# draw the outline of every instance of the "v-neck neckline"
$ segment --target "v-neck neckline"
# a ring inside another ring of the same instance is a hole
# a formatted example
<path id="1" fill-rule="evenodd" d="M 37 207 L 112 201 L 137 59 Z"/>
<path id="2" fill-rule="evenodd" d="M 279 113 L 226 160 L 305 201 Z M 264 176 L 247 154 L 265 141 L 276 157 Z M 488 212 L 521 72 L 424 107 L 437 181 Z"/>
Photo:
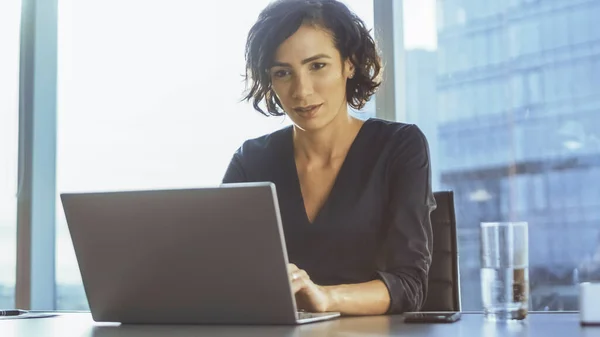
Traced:
<path id="1" fill-rule="evenodd" d="M 346 170 L 347 163 L 353 152 L 355 152 L 356 145 L 362 137 L 361 136 L 364 132 L 365 126 L 371 119 L 371 118 L 364 120 L 364 121 L 352 142 L 336 175 L 331 188 L 327 196 L 321 206 L 317 211 L 312 221 L 310 221 L 306 207 L 299 176 L 298 168 L 296 164 L 293 137 L 293 126 L 290 126 L 288 138 L 288 158 L 291 165 L 292 178 L 294 186 L 294 191 L 299 201 L 300 212 L 303 216 L 303 221 L 311 226 L 318 222 L 324 212 L 331 202 L 331 200 L 338 187 L 340 179 Z"/>

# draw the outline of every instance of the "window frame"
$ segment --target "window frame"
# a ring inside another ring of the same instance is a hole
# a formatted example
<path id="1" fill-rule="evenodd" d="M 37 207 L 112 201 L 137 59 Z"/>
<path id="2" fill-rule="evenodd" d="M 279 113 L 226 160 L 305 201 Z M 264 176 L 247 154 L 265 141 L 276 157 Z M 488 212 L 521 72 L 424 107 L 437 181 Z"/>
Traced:
<path id="1" fill-rule="evenodd" d="M 56 121 L 57 81 L 57 0 L 22 0 L 19 93 L 19 129 L 17 213 L 17 238 L 15 303 L 17 308 L 40 310 L 55 310 L 55 209 L 56 177 L 56 147 L 57 125 Z"/>

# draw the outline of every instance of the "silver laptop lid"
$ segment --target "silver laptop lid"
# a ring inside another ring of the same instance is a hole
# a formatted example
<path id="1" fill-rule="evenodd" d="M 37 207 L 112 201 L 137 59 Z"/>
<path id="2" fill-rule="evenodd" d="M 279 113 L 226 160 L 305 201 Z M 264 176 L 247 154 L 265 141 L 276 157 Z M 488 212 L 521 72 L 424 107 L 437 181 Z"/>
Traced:
<path id="1" fill-rule="evenodd" d="M 271 183 L 226 184 L 220 187 L 194 189 L 62 194 L 61 198 L 89 304 L 94 320 L 131 323 L 289 324 L 296 322 L 296 309 L 287 274 L 287 256 L 275 188 Z"/>

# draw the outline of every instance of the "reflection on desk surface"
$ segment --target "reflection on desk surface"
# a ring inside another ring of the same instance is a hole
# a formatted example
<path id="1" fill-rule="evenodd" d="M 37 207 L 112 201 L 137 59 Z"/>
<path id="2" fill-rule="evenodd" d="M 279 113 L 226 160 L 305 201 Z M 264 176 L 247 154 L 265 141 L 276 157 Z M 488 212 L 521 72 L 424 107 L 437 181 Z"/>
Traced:
<path id="1" fill-rule="evenodd" d="M 349 336 L 363 336 L 367 335 L 386 336 L 390 334 L 390 326 L 393 316 L 376 316 L 370 317 L 341 318 L 332 320 L 291 326 L 266 326 L 258 325 L 254 326 L 242 325 L 238 326 L 202 325 L 134 325 L 106 324 L 96 323 L 92 330 L 92 337 L 114 337 L 121 336 L 136 337 L 140 336 L 149 337 L 157 337 L 172 336 L 176 337 L 193 336 L 230 336 L 261 337 L 272 336 L 297 337 L 338 335 Z"/>
<path id="2" fill-rule="evenodd" d="M 0 322 L 0 337 L 58 336 L 63 337 L 172 337 L 226 336 L 255 337 L 319 337 L 323 336 L 364 337 L 406 336 L 419 337 L 528 337 L 551 336 L 588 337 L 600 337 L 600 327 L 582 327 L 579 322 L 579 313 L 531 313 L 525 321 L 498 323 L 487 321 L 481 313 L 463 313 L 461 320 L 450 324 L 405 324 L 401 315 L 364 317 L 344 317 L 334 320 L 294 326 L 241 325 L 237 326 L 207 325 L 125 325 L 114 323 L 95 323 L 90 314 L 62 314 L 58 317 L 23 320 L 8 320 Z"/>

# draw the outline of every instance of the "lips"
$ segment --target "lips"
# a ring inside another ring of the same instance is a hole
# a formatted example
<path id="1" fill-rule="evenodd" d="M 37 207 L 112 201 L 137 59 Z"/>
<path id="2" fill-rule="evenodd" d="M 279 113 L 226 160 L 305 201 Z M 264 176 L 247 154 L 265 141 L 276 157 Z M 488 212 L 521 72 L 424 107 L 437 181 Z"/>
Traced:
<path id="1" fill-rule="evenodd" d="M 292 109 L 296 112 L 296 113 L 305 117 L 313 117 L 322 105 L 323 104 L 318 104 L 316 105 L 311 105 L 300 107 L 296 107 Z"/>

